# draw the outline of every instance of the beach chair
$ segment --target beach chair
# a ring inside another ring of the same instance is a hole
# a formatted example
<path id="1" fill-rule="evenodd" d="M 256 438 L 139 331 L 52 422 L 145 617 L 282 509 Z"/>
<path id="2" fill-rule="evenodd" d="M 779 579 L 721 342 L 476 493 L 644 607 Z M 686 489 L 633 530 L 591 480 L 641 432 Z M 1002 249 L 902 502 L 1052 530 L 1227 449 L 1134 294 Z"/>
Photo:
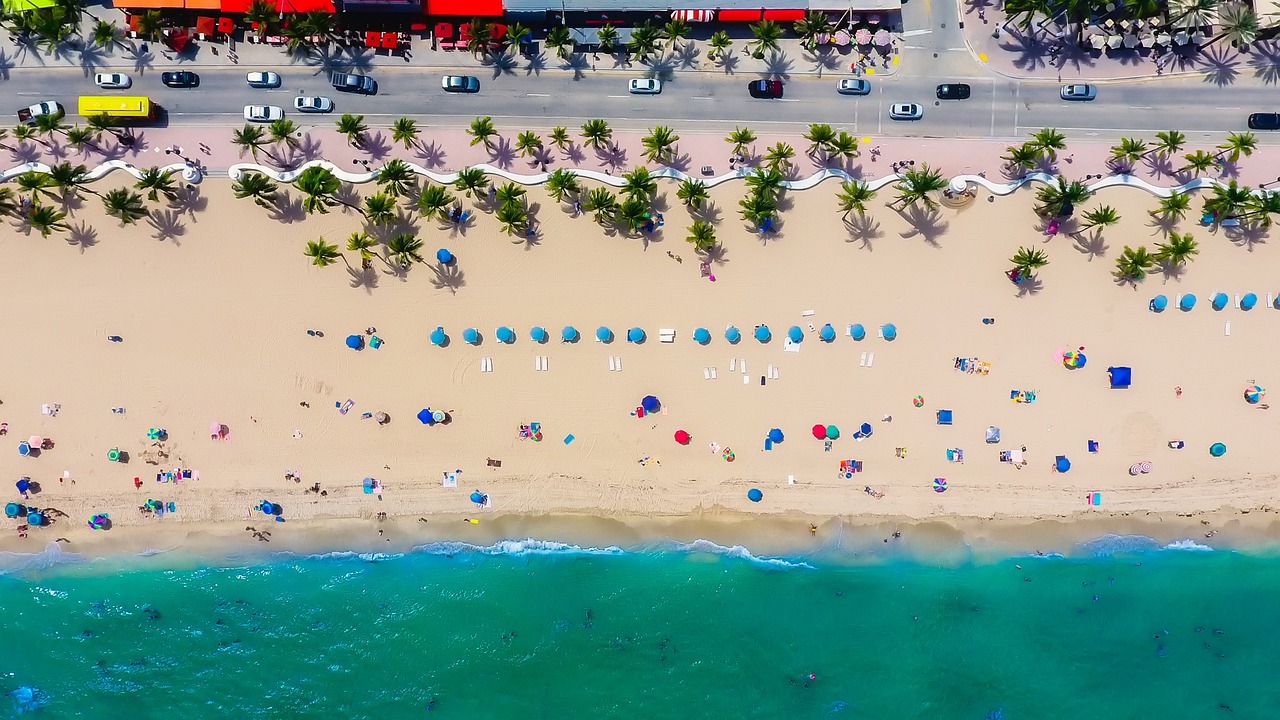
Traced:
<path id="1" fill-rule="evenodd" d="M 659 341 L 662 343 L 673 343 L 675 340 L 675 335 L 676 331 L 673 329 L 659 329 Z"/>
<path id="2" fill-rule="evenodd" d="M 704 366 L 703 370 L 704 372 L 704 380 L 710 380 L 711 378 L 710 370 L 709 368 Z"/>
<path id="3" fill-rule="evenodd" d="M 876 353 L 872 352 L 868 354 L 866 367 L 871 368 L 874 362 L 875 354 Z"/>
<path id="4" fill-rule="evenodd" d="M 948 409 L 941 409 L 936 412 L 936 420 L 938 425 L 953 425 L 953 411 Z"/>

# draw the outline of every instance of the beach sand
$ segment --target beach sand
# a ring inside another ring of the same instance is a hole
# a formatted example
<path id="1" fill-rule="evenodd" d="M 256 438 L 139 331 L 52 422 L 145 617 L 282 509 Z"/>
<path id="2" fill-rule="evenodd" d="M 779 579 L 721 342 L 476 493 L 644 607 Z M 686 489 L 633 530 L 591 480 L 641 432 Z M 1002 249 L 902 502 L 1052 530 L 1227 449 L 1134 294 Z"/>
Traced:
<path id="1" fill-rule="evenodd" d="M 1152 513 L 1157 518 L 1252 511 L 1256 533 L 1270 537 L 1280 456 L 1270 444 L 1277 418 L 1241 397 L 1246 383 L 1271 384 L 1265 359 L 1277 352 L 1276 309 L 1211 311 L 1209 292 L 1273 294 L 1265 233 L 1248 243 L 1183 222 L 1200 243 L 1200 254 L 1177 279 L 1154 273 L 1135 291 L 1110 275 L 1121 247 L 1159 241 L 1146 211 L 1156 202 L 1140 190 L 1108 190 L 1092 202 L 1115 205 L 1123 221 L 1102 233 L 1105 250 L 1095 258 L 1070 237 L 1037 233 L 1030 190 L 989 203 L 982 193 L 964 209 L 894 212 L 885 190 L 855 230 L 840 222 L 834 182 L 785 196 L 780 231 L 763 241 L 736 216 L 740 186 L 713 190 L 721 248 L 709 282 L 684 237 L 689 218 L 670 183 L 660 183 L 657 203 L 666 226 L 646 239 L 603 232 L 588 216 L 573 219 L 536 187 L 528 192 L 540 233 L 536 243 L 503 235 L 484 211 L 463 233 L 414 219 L 429 258 L 445 246 L 459 258 L 455 270 L 419 265 L 400 276 L 377 259 L 369 272 L 312 267 L 301 252 L 305 241 L 321 236 L 342 247 L 362 218 L 348 211 L 283 222 L 248 201 L 233 199 L 226 179 L 206 179 L 191 213 L 168 212 L 155 224 L 122 228 L 89 196 L 65 236 L 0 234 L 9 268 L 0 315 L 17 340 L 0 359 L 0 416 L 12 445 L 36 433 L 55 442 L 37 458 L 0 455 L 4 477 L 28 476 L 42 487 L 29 504 L 60 509 L 69 517 L 23 541 L 7 533 L 3 548 L 30 548 L 55 536 L 156 547 L 154 537 L 232 536 L 268 520 L 249 509 L 265 498 L 282 505 L 287 523 L 270 523 L 274 542 L 322 523 L 372 535 L 368 521 L 381 511 L 408 523 L 478 517 L 486 524 L 524 533 L 521 517 L 587 517 L 624 522 L 639 539 L 673 523 L 761 513 L 792 527 L 832 517 L 880 529 L 887 523 L 945 521 L 977 537 L 994 521 L 1010 539 L 1032 519 L 1077 523 Z M 1042 247 L 1050 256 L 1034 290 L 1021 293 L 1003 274 L 1019 245 Z M 157 484 L 158 467 L 141 460 L 152 427 L 168 430 L 166 467 L 196 468 L 200 479 Z M 1156 292 L 1199 294 L 1195 311 L 1151 313 L 1146 306 Z M 1134 367 L 1134 387 L 1111 391 L 1105 371 L 1110 364 Z M 372 326 L 385 345 L 350 351 L 343 340 Z M 808 431 L 815 422 L 841 427 L 830 453 Z M 424 407 L 449 410 L 451 423 L 427 428 L 414 417 Z M 177 511 L 160 519 L 137 511 L 148 498 L 174 502 Z M 631 413 L 648 393 L 661 397 L 665 411 L 639 419 Z M 956 371 L 957 355 L 991 363 L 987 376 Z M 1084 346 L 1088 366 L 1067 371 L 1056 357 Z M 784 352 L 782 339 L 792 324 L 805 330 L 800 353 Z M 109 512 L 115 528 L 92 533 L 83 522 L 95 512 Z M 998 450 L 1025 447 L 1026 467 L 997 462 Z M 836 475 L 841 459 L 862 460 L 865 470 L 847 479 Z M 768 323 L 775 339 L 764 346 L 749 337 L 756 323 Z M 452 339 L 446 348 L 431 347 L 426 336 L 440 324 Z M 516 329 L 516 343 L 502 346 L 492 338 L 499 324 Z M 545 325 L 552 341 L 542 346 L 527 339 L 530 325 Z M 517 429 L 541 422 L 543 441 L 520 440 Z M 489 494 L 493 506 L 479 511 L 467 499 L 474 488 Z M 808 327 L 830 322 L 838 334 L 826 345 Z M 632 325 L 646 329 L 648 341 L 638 346 L 621 339 Z M 844 334 L 849 322 L 866 325 L 869 338 L 857 343 Z M 1012 389 L 1035 390 L 1036 404 L 1011 403 Z M 566 323 L 583 333 L 575 345 L 557 342 Z M 776 426 L 787 438 L 766 453 L 763 438 Z M 736 347 L 722 340 L 728 322 L 745 333 Z M 610 345 L 592 339 L 602 323 L 618 336 Z M 899 328 L 892 343 L 875 337 L 886 321 Z M 988 424 L 1002 428 L 1001 444 L 982 442 Z M 735 451 L 732 464 L 707 448 L 711 441 Z M 456 488 L 441 487 L 442 472 L 461 470 Z M 461 341 L 471 325 L 483 335 L 478 348 Z M 705 348 L 690 339 L 696 326 L 711 330 Z M 860 443 L 849 436 L 864 421 L 874 433 Z M 380 495 L 361 492 L 365 476 L 383 484 Z M 954 425 L 935 424 L 938 409 L 954 410 Z M 210 439 L 210 422 L 226 425 L 228 439 Z M 1070 473 L 1052 471 L 1058 454 L 1071 458 Z M 963 448 L 965 463 L 948 463 L 946 448 Z M 360 413 L 380 411 L 392 416 L 382 427 Z M 1151 473 L 1130 476 L 1131 464 L 1152 461 Z M 105 458 L 117 446 L 130 456 L 122 465 Z M 677 330 L 675 343 L 658 342 L 660 327 Z M 1230 450 L 1212 459 L 1207 447 L 1220 440 Z M 687 447 L 672 441 L 677 428 L 693 435 Z M 534 356 L 547 356 L 549 370 L 535 371 Z M 55 417 L 40 414 L 45 403 L 61 405 Z M 334 406 L 349 398 L 355 406 L 344 416 Z M 759 504 L 745 497 L 753 486 L 765 495 Z M 760 386 L 769 364 L 780 376 Z M 316 481 L 327 496 L 304 493 Z"/>

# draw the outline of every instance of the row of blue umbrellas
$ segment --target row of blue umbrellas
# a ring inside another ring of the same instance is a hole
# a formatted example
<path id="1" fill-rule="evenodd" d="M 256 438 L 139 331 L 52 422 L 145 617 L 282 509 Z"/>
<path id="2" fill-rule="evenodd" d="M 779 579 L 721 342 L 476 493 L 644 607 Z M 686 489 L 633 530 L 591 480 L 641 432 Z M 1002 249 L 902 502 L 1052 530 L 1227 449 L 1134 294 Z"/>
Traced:
<path id="1" fill-rule="evenodd" d="M 508 344 L 515 341 L 515 332 L 509 326 L 499 326 L 494 334 L 498 342 Z M 429 340 L 434 346 L 444 346 L 449 338 L 442 326 L 438 326 L 430 333 Z M 646 340 L 646 333 L 641 327 L 631 327 L 625 335 L 627 342 L 640 344 Z M 565 326 L 561 332 L 561 342 L 576 342 L 582 337 L 575 326 Z M 600 342 L 612 342 L 615 336 L 612 330 L 606 326 L 599 326 L 594 333 L 595 339 Z M 481 341 L 481 335 L 475 327 L 469 327 L 462 332 L 463 342 L 475 345 Z M 768 343 L 773 335 L 767 325 L 760 325 L 755 328 L 753 335 L 759 342 Z M 725 329 L 724 338 L 731 344 L 739 343 L 743 334 L 736 326 L 730 325 Z M 534 326 L 528 335 L 533 342 L 544 343 L 548 338 L 548 332 L 541 326 Z M 711 341 L 711 334 L 706 328 L 700 327 L 694 330 L 693 338 L 696 343 L 706 345 Z M 826 342 L 834 341 L 837 332 L 829 322 L 819 330 L 819 338 Z M 866 338 L 866 329 L 860 323 L 850 326 L 849 333 L 855 341 Z M 798 343 L 803 341 L 803 330 L 798 326 L 792 326 L 787 333 L 791 342 Z M 896 325 L 889 323 L 881 326 L 881 335 L 888 340 L 896 338 Z M 362 339 L 352 335 L 348 340 L 348 346 L 358 347 Z M 357 345 L 351 346 L 352 338 L 356 339 Z"/>
<path id="2" fill-rule="evenodd" d="M 1163 312 L 1169 305 L 1169 298 L 1163 294 L 1159 294 L 1152 299 L 1149 305 L 1150 309 L 1156 312 Z M 1221 310 L 1225 308 L 1230 300 L 1226 293 L 1217 292 L 1210 299 L 1210 304 L 1214 310 Z M 1188 311 L 1194 308 L 1198 300 L 1195 294 L 1186 293 L 1178 301 L 1178 308 L 1184 311 Z M 1256 293 L 1250 292 L 1240 297 L 1240 308 L 1244 310 L 1251 310 L 1257 305 L 1258 297 Z"/>

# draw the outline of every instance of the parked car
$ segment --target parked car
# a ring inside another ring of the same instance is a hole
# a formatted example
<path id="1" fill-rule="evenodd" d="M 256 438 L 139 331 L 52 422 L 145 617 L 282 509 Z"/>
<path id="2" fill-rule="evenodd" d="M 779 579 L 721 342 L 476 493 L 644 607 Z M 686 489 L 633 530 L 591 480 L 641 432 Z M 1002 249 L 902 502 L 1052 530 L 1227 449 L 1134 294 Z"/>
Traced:
<path id="1" fill-rule="evenodd" d="M 769 80 L 762 79 L 751 81 L 748 85 L 748 91 L 752 98 L 763 98 L 775 99 L 783 97 L 783 83 L 778 80 Z"/>
<path id="2" fill-rule="evenodd" d="M 953 84 L 952 83 L 938 85 L 936 91 L 936 98 L 946 100 L 964 100 L 969 98 L 971 94 L 971 88 L 969 84 L 957 83 Z"/>
<path id="3" fill-rule="evenodd" d="M 199 77 L 196 73 L 189 71 L 168 71 L 161 74 L 161 82 L 165 85 L 172 88 L 190 88 L 199 86 Z"/>
<path id="4" fill-rule="evenodd" d="M 249 86 L 256 88 L 278 88 L 281 84 L 281 78 L 277 73 L 270 71 L 255 71 L 247 73 L 247 82 Z"/>
<path id="5" fill-rule="evenodd" d="M 95 83 L 98 87 L 106 89 L 125 89 L 130 87 L 132 83 L 130 76 L 120 73 L 96 73 L 94 77 Z"/>
<path id="6" fill-rule="evenodd" d="M 334 108 L 334 102 L 329 98 L 321 96 L 299 96 L 294 99 L 294 106 L 296 110 L 306 113 L 326 113 L 331 112 Z"/>
<path id="7" fill-rule="evenodd" d="M 1267 112 L 1265 113 L 1253 113 L 1248 116 L 1248 127 L 1251 129 L 1268 130 L 1275 130 L 1280 129 L 1280 113 Z"/>
<path id="8" fill-rule="evenodd" d="M 1085 84 L 1072 84 L 1061 87 L 1060 96 L 1063 100 L 1074 101 L 1090 101 L 1096 98 L 1097 91 L 1096 86 Z"/>
<path id="9" fill-rule="evenodd" d="M 895 120 L 913 121 L 923 118 L 923 109 L 921 105 L 914 103 L 895 103 L 890 106 L 889 113 L 890 119 Z"/>
<path id="10" fill-rule="evenodd" d="M 655 78 L 633 78 L 629 80 L 628 87 L 629 93 L 634 94 L 650 94 L 648 95 L 660 94 L 662 89 L 662 81 Z"/>
<path id="11" fill-rule="evenodd" d="M 479 91 L 480 85 L 478 78 L 473 76 L 447 75 L 442 78 L 441 85 L 442 89 L 448 92 L 453 92 L 474 93 Z"/>
<path id="12" fill-rule="evenodd" d="M 244 119 L 248 121 L 259 122 L 272 122 L 284 118 L 284 111 L 279 106 L 256 105 L 245 105 L 243 113 Z"/>
<path id="13" fill-rule="evenodd" d="M 377 82 L 370 76 L 354 73 L 334 72 L 331 76 L 331 85 L 338 90 L 372 95 L 377 93 Z"/>
<path id="14" fill-rule="evenodd" d="M 47 115 L 55 116 L 60 118 L 65 114 L 62 106 L 58 103 L 54 101 L 45 101 L 17 110 L 18 121 L 25 124 L 30 123 L 37 117 Z"/>
<path id="15" fill-rule="evenodd" d="M 838 82 L 836 87 L 838 94 L 862 96 L 868 95 L 871 91 L 871 85 L 868 80 L 860 78 L 842 78 Z"/>

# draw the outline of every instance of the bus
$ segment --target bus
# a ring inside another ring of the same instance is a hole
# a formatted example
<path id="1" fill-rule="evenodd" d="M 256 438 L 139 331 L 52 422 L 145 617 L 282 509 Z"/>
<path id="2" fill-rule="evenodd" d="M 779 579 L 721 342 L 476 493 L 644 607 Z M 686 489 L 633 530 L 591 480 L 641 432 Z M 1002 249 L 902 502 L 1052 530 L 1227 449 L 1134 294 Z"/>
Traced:
<path id="1" fill-rule="evenodd" d="M 146 122 L 155 120 L 156 106 L 146 96 L 105 95 L 107 96 L 79 96 L 78 101 L 78 113 L 86 117 L 104 115 L 117 122 Z"/>

